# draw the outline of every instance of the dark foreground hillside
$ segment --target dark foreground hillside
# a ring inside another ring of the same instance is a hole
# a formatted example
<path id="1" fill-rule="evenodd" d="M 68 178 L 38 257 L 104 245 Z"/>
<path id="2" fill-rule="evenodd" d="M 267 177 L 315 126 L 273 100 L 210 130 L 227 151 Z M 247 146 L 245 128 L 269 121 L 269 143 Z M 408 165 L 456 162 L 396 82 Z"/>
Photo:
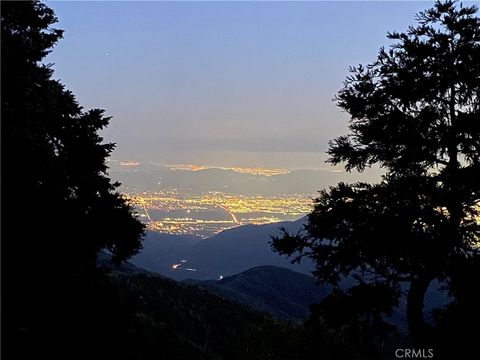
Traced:
<path id="1" fill-rule="evenodd" d="M 143 275 L 130 276 L 116 275 L 114 278 L 129 297 L 136 298 L 137 302 L 135 312 L 136 322 L 133 332 L 134 340 L 126 357 L 130 359 L 294 359 L 299 357 L 297 345 L 301 329 L 291 324 L 275 320 L 218 297 L 192 285 L 178 283 L 162 277 Z"/>
<path id="2" fill-rule="evenodd" d="M 112 265 L 110 255 L 99 253 L 98 266 L 109 272 L 109 277 L 112 284 L 118 287 L 121 302 L 129 305 L 123 308 L 121 316 L 130 318 L 125 329 L 127 336 L 122 346 L 121 357 L 128 359 L 148 359 L 173 357 L 179 359 L 327 359 L 389 359 L 397 343 L 409 343 L 408 338 L 400 334 L 391 334 L 379 338 L 370 336 L 368 331 L 360 326 L 328 327 L 322 319 L 309 318 L 309 306 L 327 296 L 332 291 L 329 285 L 318 285 L 312 277 L 288 269 L 271 266 L 260 266 L 218 281 L 189 280 L 181 282 L 147 271 L 125 261 L 119 268 Z"/>
<path id="3" fill-rule="evenodd" d="M 261 360 L 332 359 L 375 359 L 374 350 L 352 341 L 348 331 L 327 329 L 320 325 L 309 326 L 276 319 L 256 312 L 239 304 L 219 297 L 193 285 L 177 282 L 160 276 L 144 274 L 128 275 L 113 274 L 110 279 L 121 288 L 122 297 L 129 299 L 129 303 L 134 304 L 134 320 L 128 330 L 129 334 L 122 357 L 126 359 L 189 359 Z"/>
<path id="4" fill-rule="evenodd" d="M 22 333 L 12 334 L 1 343 L 9 346 L 4 353 L 6 359 L 19 360 L 35 358 L 35 353 L 49 354 L 49 359 L 155 360 L 171 359 L 186 360 L 298 360 L 302 359 L 343 360 L 377 359 L 376 352 L 368 335 L 362 329 L 349 327 L 329 328 L 320 320 L 310 320 L 304 324 L 279 320 L 213 294 L 194 285 L 178 282 L 146 271 L 129 264 L 125 265 L 89 282 L 88 286 L 82 283 L 66 284 L 65 288 L 57 292 L 60 296 L 53 305 L 61 316 L 47 312 L 42 317 L 47 321 L 39 334 L 21 329 Z M 108 265 L 108 256 L 103 256 L 100 263 Z M 383 353 L 391 354 L 390 350 L 384 348 Z"/>

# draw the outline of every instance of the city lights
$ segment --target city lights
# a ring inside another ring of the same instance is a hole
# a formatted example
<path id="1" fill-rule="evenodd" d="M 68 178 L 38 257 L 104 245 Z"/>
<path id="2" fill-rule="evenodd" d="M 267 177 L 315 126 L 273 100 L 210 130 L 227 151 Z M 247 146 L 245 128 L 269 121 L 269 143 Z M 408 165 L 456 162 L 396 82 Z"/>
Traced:
<path id="1" fill-rule="evenodd" d="M 130 203 L 134 205 L 142 220 L 146 222 L 148 229 L 171 234 L 193 234 L 207 237 L 226 229 L 245 224 L 263 224 L 288 220 L 294 220 L 310 212 L 312 208 L 312 200 L 309 196 L 303 195 L 270 196 L 258 195 L 238 195 L 215 191 L 200 194 L 196 194 L 176 189 L 172 189 L 154 192 L 132 193 L 124 194 Z"/>

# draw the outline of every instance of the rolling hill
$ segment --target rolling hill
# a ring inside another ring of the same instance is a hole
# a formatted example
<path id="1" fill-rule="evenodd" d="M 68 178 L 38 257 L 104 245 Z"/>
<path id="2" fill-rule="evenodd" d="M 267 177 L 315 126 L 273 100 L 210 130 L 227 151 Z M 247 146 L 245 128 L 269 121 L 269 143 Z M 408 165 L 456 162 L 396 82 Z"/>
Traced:
<path id="1" fill-rule="evenodd" d="M 306 218 L 302 218 L 296 221 L 289 221 L 260 225 L 245 225 L 223 231 L 215 236 L 203 240 L 195 236 L 171 235 L 152 232 L 147 233 L 143 246 L 142 252 L 129 260 L 132 264 L 150 271 L 159 273 L 177 280 L 193 279 L 210 280 L 237 274 L 253 267 L 267 265 L 285 267 L 308 275 L 313 268 L 311 262 L 305 260 L 298 264 L 292 264 L 291 260 L 272 251 L 270 246 L 271 236 L 280 234 L 280 228 L 284 227 L 291 232 L 298 232 L 304 225 Z M 179 264 L 176 268 L 172 268 L 172 264 Z"/>
<path id="2" fill-rule="evenodd" d="M 176 273 L 172 271 L 172 264 L 176 263 L 185 256 L 188 250 L 193 246 L 202 241 L 202 238 L 192 235 L 173 235 L 151 231 L 147 231 L 143 243 L 143 247 L 141 252 L 129 260 L 129 262 L 141 268 L 175 278 Z"/>
<path id="3" fill-rule="evenodd" d="M 200 279 L 217 279 L 236 274 L 257 266 L 269 265 L 289 268 L 296 271 L 309 274 L 313 268 L 310 262 L 304 261 L 300 264 L 292 264 L 291 260 L 272 251 L 270 244 L 272 235 L 280 235 L 280 228 L 284 227 L 289 231 L 295 233 L 302 229 L 305 222 L 305 217 L 295 221 L 289 221 L 260 225 L 245 225 L 224 231 L 210 238 L 204 240 L 189 249 L 185 257 L 188 261 L 188 267 L 198 270 L 188 276 Z"/>
<path id="4" fill-rule="evenodd" d="M 274 266 L 258 266 L 236 275 L 217 280 L 202 281 L 198 280 L 186 280 L 186 282 L 199 286 L 218 296 L 246 305 L 255 310 L 265 312 L 280 318 L 289 319 L 307 319 L 309 305 L 319 301 L 331 291 L 330 287 L 326 285 L 317 285 L 314 278 L 288 269 Z"/>

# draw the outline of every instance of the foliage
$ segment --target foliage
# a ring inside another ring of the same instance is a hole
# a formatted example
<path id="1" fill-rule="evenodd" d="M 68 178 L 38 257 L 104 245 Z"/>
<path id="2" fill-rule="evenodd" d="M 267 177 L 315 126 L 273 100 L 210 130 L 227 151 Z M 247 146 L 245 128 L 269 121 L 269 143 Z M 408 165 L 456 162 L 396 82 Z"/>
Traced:
<path id="1" fill-rule="evenodd" d="M 110 143 L 104 143 L 99 131 L 106 127 L 110 119 L 99 109 L 84 111 L 75 98 L 60 82 L 54 79 L 52 65 L 41 62 L 62 36 L 62 31 L 51 27 L 56 21 L 53 11 L 38 1 L 1 2 L 2 50 L 1 54 L 2 88 L 2 255 L 2 288 L 2 297 L 6 312 L 11 347 L 18 341 L 21 346 L 33 345 L 39 337 L 65 335 L 77 324 L 66 325 L 62 312 L 71 308 L 94 310 L 99 303 L 87 301 L 90 288 L 101 281 L 96 272 L 96 254 L 101 249 L 109 250 L 117 263 L 140 251 L 143 227 L 108 176 L 106 160 L 115 146 Z"/>
<path id="2" fill-rule="evenodd" d="M 322 281 L 328 281 L 338 286 L 342 278 L 356 276 L 360 285 L 381 286 L 396 296 L 386 296 L 382 307 L 371 302 L 369 309 L 374 314 L 388 313 L 401 295 L 401 282 L 410 282 L 407 307 L 410 334 L 421 343 L 432 342 L 432 334 L 424 323 L 422 310 L 424 294 L 433 278 L 444 281 L 453 289 L 458 278 L 453 274 L 463 263 L 479 256 L 480 165 L 480 97 L 480 20 L 475 14 L 478 8 L 458 6 L 452 1 L 436 2 L 434 7 L 417 15 L 418 24 L 401 33 L 388 33 L 392 45 L 387 49 L 381 48 L 375 61 L 368 65 L 352 67 L 343 88 L 337 95 L 338 106 L 350 114 L 349 133 L 330 142 L 329 163 L 336 164 L 344 163 L 346 170 L 361 170 L 377 164 L 386 171 L 379 184 L 341 184 L 320 192 L 304 232 L 297 235 L 285 233 L 283 237 L 273 239 L 273 247 L 282 254 L 311 257 L 316 263 L 315 275 Z"/>

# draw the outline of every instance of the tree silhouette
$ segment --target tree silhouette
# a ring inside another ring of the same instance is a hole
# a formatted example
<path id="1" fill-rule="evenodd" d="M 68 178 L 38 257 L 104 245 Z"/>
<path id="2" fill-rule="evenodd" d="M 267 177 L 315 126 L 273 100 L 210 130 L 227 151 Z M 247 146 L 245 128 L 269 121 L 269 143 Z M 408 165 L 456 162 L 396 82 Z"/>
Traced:
<path id="1" fill-rule="evenodd" d="M 338 286 L 342 278 L 353 276 L 364 290 L 370 289 L 374 295 L 381 286 L 385 289 L 385 306 L 378 306 L 378 296 L 362 297 L 373 301 L 369 308 L 370 312 L 387 312 L 397 303 L 402 291 L 402 284 L 409 282 L 407 301 L 407 317 L 411 336 L 421 343 L 428 342 L 430 332 L 423 318 L 424 296 L 433 278 L 445 282 L 453 289 L 458 269 L 466 262 L 479 257 L 480 153 L 480 20 L 476 15 L 477 7 L 456 6 L 453 1 L 435 2 L 434 7 L 417 14 L 417 24 L 403 33 L 387 33 L 392 44 L 388 49 L 381 48 L 375 61 L 366 66 L 350 67 L 350 73 L 336 98 L 339 106 L 350 114 L 349 134 L 335 139 L 329 143 L 329 162 L 335 165 L 343 163 L 347 171 L 364 169 L 377 164 L 386 171 L 380 183 L 341 184 L 320 192 L 304 232 L 296 235 L 285 233 L 282 237 L 273 239 L 272 246 L 279 253 L 291 256 L 312 258 L 316 264 L 315 274 L 320 280 L 331 282 Z M 355 297 L 352 288 L 348 296 Z"/>
<path id="2" fill-rule="evenodd" d="M 59 81 L 54 80 L 52 67 L 41 62 L 62 36 L 62 31 L 50 27 L 57 21 L 53 11 L 38 1 L 1 2 L 2 51 L 1 55 L 2 95 L 2 266 L 3 303 L 8 310 L 9 326 L 25 338 L 35 337 L 58 310 L 67 289 L 88 285 L 89 280 L 96 272 L 96 254 L 103 249 L 110 251 L 115 262 L 118 263 L 139 251 L 144 227 L 134 215 L 132 209 L 116 190 L 117 185 L 108 178 L 106 161 L 115 144 L 104 143 L 98 131 L 107 126 L 110 118 L 104 116 L 104 111 L 98 109 L 84 111 L 75 98 Z"/>

